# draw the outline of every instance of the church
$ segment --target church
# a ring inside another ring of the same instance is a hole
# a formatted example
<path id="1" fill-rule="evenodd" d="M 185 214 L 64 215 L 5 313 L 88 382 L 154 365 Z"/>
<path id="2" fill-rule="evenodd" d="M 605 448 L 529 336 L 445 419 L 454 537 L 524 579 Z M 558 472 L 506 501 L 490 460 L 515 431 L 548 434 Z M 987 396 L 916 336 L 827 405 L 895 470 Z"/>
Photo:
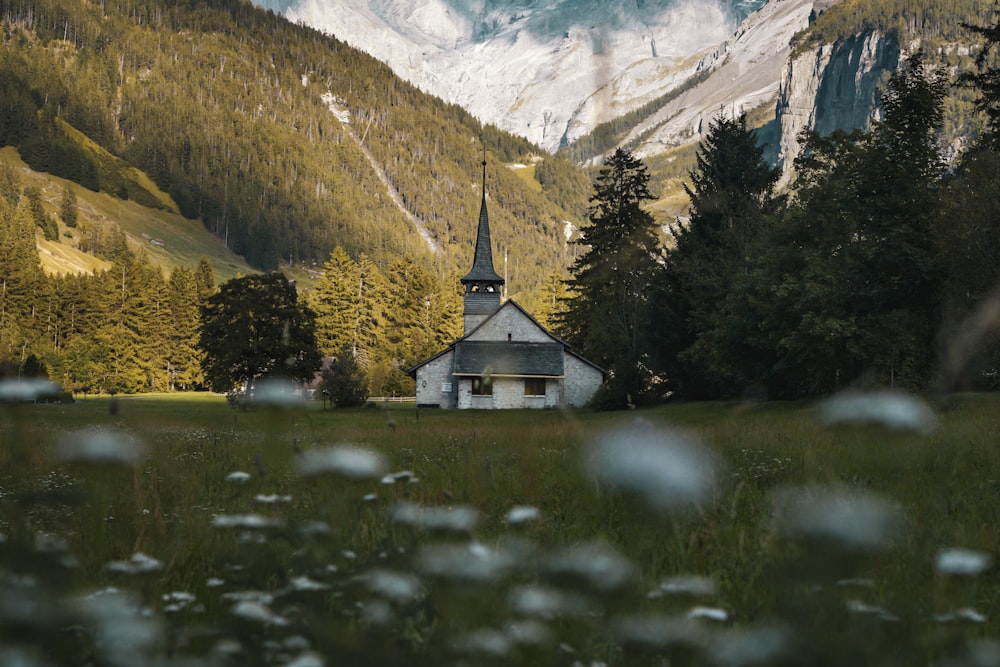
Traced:
<path id="1" fill-rule="evenodd" d="M 526 310 L 512 300 L 501 301 L 501 292 L 505 281 L 494 269 L 486 199 L 484 160 L 483 165 L 483 192 L 472 269 L 461 281 L 464 291 L 464 335 L 442 351 L 407 371 L 416 381 L 417 406 L 466 409 L 495 409 L 581 407 L 589 402 L 605 379 L 604 371 L 572 350 L 568 345 L 542 327 Z"/>

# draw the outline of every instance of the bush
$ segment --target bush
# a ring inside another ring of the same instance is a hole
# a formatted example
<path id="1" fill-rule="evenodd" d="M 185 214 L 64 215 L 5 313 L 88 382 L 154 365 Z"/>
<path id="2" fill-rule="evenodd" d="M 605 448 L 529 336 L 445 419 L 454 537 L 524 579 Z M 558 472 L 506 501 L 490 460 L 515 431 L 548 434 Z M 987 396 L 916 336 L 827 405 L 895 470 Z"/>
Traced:
<path id="1" fill-rule="evenodd" d="M 322 372 L 321 390 L 335 407 L 358 407 L 366 403 L 368 396 L 367 381 L 360 367 L 350 346 L 345 346 L 331 362 L 329 367 Z"/>

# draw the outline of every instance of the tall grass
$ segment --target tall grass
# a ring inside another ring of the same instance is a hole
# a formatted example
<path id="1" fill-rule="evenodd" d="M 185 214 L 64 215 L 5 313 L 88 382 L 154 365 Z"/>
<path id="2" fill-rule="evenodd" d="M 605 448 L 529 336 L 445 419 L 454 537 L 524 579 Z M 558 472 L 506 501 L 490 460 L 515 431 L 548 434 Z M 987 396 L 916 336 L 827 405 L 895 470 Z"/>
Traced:
<path id="1" fill-rule="evenodd" d="M 235 411 L 213 396 L 90 398 L 71 405 L 15 405 L 0 409 L 0 656 L 30 656 L 34 664 L 340 664 L 996 664 L 998 590 L 996 572 L 962 576 L 938 565 L 942 549 L 962 549 L 987 558 L 998 553 L 1000 396 L 960 395 L 932 401 L 937 427 L 927 433 L 869 425 L 828 427 L 819 422 L 815 404 L 690 404 L 624 414 L 546 411 L 470 413 L 396 407 L 324 411 L 314 404 Z M 665 442 L 690 441 L 713 462 L 707 497 L 691 503 L 656 504 L 659 481 L 635 494 L 605 471 L 585 468 L 595 444 L 629 437 L 630 429 Z M 302 455 L 344 443 L 384 457 L 386 478 L 299 474 Z M 73 460 L 64 447 L 93 434 L 142 448 L 134 464 Z M 710 586 L 678 594 L 669 579 L 694 574 Z M 537 520 L 520 521 L 509 512 L 516 507 L 537 509 Z M 817 528 L 794 518 L 818 507 Z M 474 511 L 479 518 L 471 528 L 458 520 Z M 404 520 L 402 507 L 417 511 L 417 520 Z"/>

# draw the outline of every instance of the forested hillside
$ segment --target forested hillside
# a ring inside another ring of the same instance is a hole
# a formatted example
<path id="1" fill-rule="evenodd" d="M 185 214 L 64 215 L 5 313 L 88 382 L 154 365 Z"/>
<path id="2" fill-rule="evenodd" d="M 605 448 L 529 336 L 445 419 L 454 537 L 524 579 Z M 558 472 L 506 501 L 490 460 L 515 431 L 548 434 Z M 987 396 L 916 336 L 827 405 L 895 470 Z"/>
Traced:
<path id="1" fill-rule="evenodd" d="M 155 208 L 176 205 L 185 217 L 202 220 L 208 229 L 260 270 L 284 263 L 321 265 L 336 246 L 356 257 L 365 252 L 382 269 L 402 254 L 424 259 L 441 276 L 469 261 L 479 205 L 478 164 L 487 150 L 491 221 L 499 255 L 510 250 L 509 281 L 515 291 L 529 292 L 569 259 L 563 236 L 564 218 L 578 224 L 590 188 L 585 176 L 566 161 L 551 161 L 541 191 L 534 191 L 502 165 L 540 152 L 523 140 L 484 126 L 459 108 L 442 103 L 396 78 L 386 66 L 334 39 L 237 0 L 174 3 L 161 0 L 68 3 L 57 0 L 0 0 L 0 145 L 14 145 L 28 165 Z M 107 154 L 141 170 L 173 201 L 164 201 L 108 165 Z"/>

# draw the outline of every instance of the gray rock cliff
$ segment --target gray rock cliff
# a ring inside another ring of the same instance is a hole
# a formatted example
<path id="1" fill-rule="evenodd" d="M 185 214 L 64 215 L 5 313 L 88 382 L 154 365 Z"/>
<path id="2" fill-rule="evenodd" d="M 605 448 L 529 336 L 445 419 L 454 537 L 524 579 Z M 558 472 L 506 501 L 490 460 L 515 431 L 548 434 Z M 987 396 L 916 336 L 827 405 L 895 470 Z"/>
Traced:
<path id="1" fill-rule="evenodd" d="M 780 131 L 778 163 L 786 180 L 800 149 L 799 135 L 805 130 L 811 130 L 825 136 L 837 130 L 849 130 L 865 128 L 877 112 L 879 91 L 890 73 L 899 63 L 901 51 L 896 39 L 872 30 L 832 44 L 826 44 L 803 51 L 788 60 L 780 82 L 776 114 Z"/>

